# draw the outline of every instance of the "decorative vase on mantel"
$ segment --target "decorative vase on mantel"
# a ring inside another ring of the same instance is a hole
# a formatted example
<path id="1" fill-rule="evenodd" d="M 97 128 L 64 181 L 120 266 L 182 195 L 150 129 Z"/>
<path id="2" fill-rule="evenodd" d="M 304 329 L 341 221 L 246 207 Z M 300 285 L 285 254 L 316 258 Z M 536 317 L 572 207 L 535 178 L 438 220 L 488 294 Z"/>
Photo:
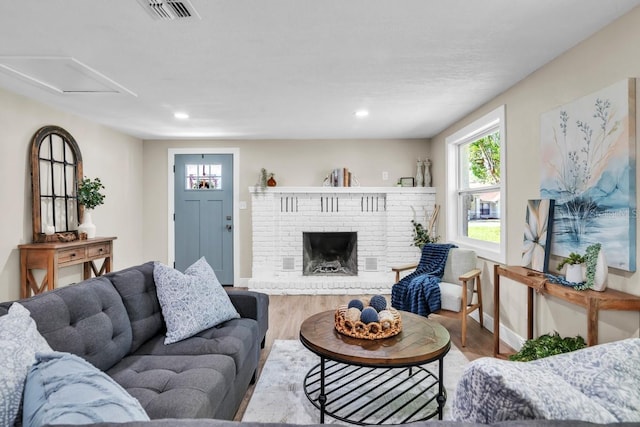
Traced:
<path id="1" fill-rule="evenodd" d="M 86 233 L 87 238 L 94 238 L 96 235 L 96 225 L 92 222 L 91 209 L 85 209 L 84 211 L 82 223 L 78 227 L 78 233 Z"/>
<path id="2" fill-rule="evenodd" d="M 427 187 L 431 187 L 432 183 L 432 178 L 430 170 L 431 162 L 429 159 L 426 159 L 424 163 L 424 186 Z"/>
<path id="3" fill-rule="evenodd" d="M 424 162 L 418 158 L 416 168 L 415 186 L 418 187 L 423 187 L 424 185 L 424 175 L 423 170 Z"/>

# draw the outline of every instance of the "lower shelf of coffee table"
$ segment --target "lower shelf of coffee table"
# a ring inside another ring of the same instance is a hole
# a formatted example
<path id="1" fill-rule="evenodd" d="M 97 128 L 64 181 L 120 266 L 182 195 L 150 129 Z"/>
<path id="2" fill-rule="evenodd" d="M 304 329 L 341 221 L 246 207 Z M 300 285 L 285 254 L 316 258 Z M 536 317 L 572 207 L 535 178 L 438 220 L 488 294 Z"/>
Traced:
<path id="1" fill-rule="evenodd" d="M 325 364 L 325 391 L 326 401 L 324 410 L 326 415 L 341 421 L 360 425 L 383 424 L 402 424 L 430 419 L 438 414 L 438 401 L 440 383 L 437 376 L 421 366 L 398 368 L 378 368 L 355 366 L 327 360 Z M 308 372 L 304 381 L 305 394 L 316 408 L 321 409 L 320 399 L 321 391 L 321 364 L 319 363 Z M 442 407 L 446 401 L 446 391 L 442 385 Z"/>

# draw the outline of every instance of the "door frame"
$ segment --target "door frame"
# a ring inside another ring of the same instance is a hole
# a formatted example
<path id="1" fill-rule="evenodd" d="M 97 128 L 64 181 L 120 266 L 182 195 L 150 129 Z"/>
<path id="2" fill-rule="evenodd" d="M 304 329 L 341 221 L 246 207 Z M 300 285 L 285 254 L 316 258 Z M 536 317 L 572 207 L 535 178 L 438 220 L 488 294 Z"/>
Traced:
<path id="1" fill-rule="evenodd" d="M 174 172 L 175 156 L 185 154 L 232 154 L 233 162 L 233 265 L 234 287 L 239 285 L 240 258 L 239 241 L 240 232 L 239 209 L 239 174 L 240 152 L 238 147 L 219 147 L 214 148 L 208 147 L 194 148 L 168 148 L 167 154 L 168 164 L 168 215 L 167 219 L 168 229 L 168 264 L 173 265 L 175 258 L 175 223 L 173 217 L 175 209 L 175 185 Z"/>

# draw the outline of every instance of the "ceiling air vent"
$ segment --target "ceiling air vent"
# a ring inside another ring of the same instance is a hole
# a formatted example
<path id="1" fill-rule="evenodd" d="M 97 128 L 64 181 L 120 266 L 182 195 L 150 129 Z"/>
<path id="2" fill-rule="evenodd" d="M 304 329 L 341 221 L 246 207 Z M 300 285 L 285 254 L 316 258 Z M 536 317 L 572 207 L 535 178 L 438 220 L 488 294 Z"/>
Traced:
<path id="1" fill-rule="evenodd" d="M 137 0 L 143 7 L 154 19 L 161 20 L 172 20 L 192 18 L 200 19 L 199 15 L 191 3 L 187 0 Z"/>

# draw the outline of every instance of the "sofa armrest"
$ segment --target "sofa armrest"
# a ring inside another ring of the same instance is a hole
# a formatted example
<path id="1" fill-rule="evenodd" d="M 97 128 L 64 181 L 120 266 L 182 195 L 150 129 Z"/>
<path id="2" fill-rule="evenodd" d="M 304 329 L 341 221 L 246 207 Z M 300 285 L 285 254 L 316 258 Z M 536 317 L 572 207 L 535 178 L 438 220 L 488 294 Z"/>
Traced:
<path id="1" fill-rule="evenodd" d="M 232 303 L 242 318 L 250 318 L 255 320 L 259 323 L 260 336 L 263 341 L 268 329 L 268 317 L 269 299 L 268 295 L 263 293 L 245 290 L 226 289 Z"/>

